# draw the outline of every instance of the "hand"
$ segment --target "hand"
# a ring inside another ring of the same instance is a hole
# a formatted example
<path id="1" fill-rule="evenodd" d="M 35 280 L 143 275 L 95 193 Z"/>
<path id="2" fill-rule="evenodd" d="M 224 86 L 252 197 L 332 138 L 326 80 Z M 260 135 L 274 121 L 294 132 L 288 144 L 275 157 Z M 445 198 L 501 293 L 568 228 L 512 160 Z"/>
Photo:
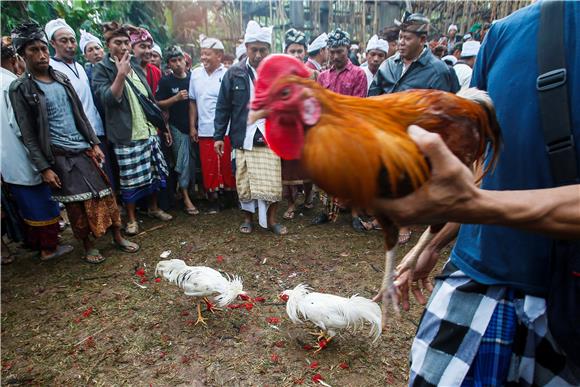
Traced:
<path id="1" fill-rule="evenodd" d="M 373 205 L 376 210 L 384 213 L 401 226 L 416 224 L 434 224 L 455 221 L 466 224 L 466 212 L 473 207 L 481 194 L 475 185 L 472 172 L 451 152 L 438 134 L 429 132 L 417 126 L 413 125 L 408 128 L 408 133 L 429 160 L 432 167 L 431 176 L 425 184 L 411 194 L 399 199 L 377 199 Z M 472 211 L 470 215 L 475 216 Z"/>
<path id="2" fill-rule="evenodd" d="M 190 128 L 190 137 L 191 141 L 196 142 L 198 142 L 199 141 L 198 132 L 196 128 Z"/>
<path id="3" fill-rule="evenodd" d="M 415 271 L 407 270 L 400 274 L 395 276 L 395 285 L 400 296 L 402 306 L 405 311 L 409 311 L 409 287 L 415 298 L 420 305 L 425 305 L 427 301 L 426 294 L 423 293 L 423 289 L 429 292 L 433 291 L 433 286 L 428 277 L 435 266 L 439 259 L 439 252 L 433 247 L 428 245 L 419 256 L 416 266 Z"/>
<path id="4" fill-rule="evenodd" d="M 187 90 L 180 90 L 174 97 L 176 100 L 177 101 L 187 100 L 189 98 Z"/>
<path id="5" fill-rule="evenodd" d="M 224 141 L 215 141 L 214 145 L 214 149 L 220 158 L 224 153 Z"/>
<path id="6" fill-rule="evenodd" d="M 105 156 L 104 154 L 98 145 L 94 145 L 92 149 L 93 153 L 93 156 L 99 164 L 104 162 L 105 160 Z"/>
<path id="7" fill-rule="evenodd" d="M 61 182 L 58 176 L 55 172 L 50 169 L 47 169 L 41 172 L 41 174 L 44 182 L 50 185 L 51 187 L 56 188 L 61 188 Z"/>
<path id="8" fill-rule="evenodd" d="M 171 146 L 173 143 L 172 135 L 170 131 L 171 130 L 168 130 L 164 132 L 164 136 L 167 146 Z"/>
<path id="9" fill-rule="evenodd" d="M 119 60 L 115 62 L 117 69 L 118 74 L 120 74 L 124 76 L 126 76 L 130 73 L 131 69 L 130 60 L 130 55 L 128 51 L 127 51 L 120 60 Z"/>

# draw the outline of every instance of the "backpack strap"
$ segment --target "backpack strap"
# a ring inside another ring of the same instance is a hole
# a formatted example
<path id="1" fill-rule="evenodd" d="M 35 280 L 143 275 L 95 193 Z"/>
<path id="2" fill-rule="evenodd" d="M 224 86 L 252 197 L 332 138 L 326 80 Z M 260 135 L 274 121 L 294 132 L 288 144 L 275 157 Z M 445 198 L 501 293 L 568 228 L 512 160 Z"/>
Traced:
<path id="1" fill-rule="evenodd" d="M 540 74 L 537 79 L 536 87 L 538 91 L 541 122 L 547 150 L 551 166 L 552 174 L 556 186 L 580 182 L 578 171 L 576 151 L 574 139 L 571 129 L 567 84 L 568 84 L 565 60 L 564 39 L 564 1 L 554 0 L 544 0 L 541 5 L 541 11 L 540 24 L 538 32 L 538 69 Z"/>

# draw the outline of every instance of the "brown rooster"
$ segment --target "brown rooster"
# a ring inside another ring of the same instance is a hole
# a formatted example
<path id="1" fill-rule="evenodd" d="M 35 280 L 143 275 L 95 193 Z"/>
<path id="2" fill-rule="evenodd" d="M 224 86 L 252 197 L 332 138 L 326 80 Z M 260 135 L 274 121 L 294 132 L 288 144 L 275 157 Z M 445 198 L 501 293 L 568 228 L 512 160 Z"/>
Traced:
<path id="1" fill-rule="evenodd" d="M 266 117 L 266 140 L 270 148 L 283 159 L 300 159 L 305 170 L 316 184 L 331 195 L 351 202 L 353 206 L 372 210 L 373 199 L 403 197 L 419 187 L 431 176 L 428 162 L 405 130 L 413 124 L 440 135 L 452 152 L 469 167 L 483 158 L 489 140 L 493 156 L 485 171 L 494 164 L 500 144 L 500 131 L 492 103 L 485 92 L 471 89 L 459 95 L 435 90 L 414 90 L 368 98 L 359 98 L 336 94 L 308 79 L 310 73 L 298 59 L 285 55 L 271 55 L 260 64 L 248 121 Z M 383 213 L 373 211 L 384 230 L 387 251 L 385 273 L 380 291 L 375 298 L 383 301 L 383 324 L 386 320 L 386 307 L 392 300 L 397 309 L 396 295 L 393 286 L 394 263 L 399 227 Z M 399 265 L 398 272 L 414 269 L 417 258 L 427 243 L 444 225 L 432 225 L 420 240 L 409 259 Z"/>

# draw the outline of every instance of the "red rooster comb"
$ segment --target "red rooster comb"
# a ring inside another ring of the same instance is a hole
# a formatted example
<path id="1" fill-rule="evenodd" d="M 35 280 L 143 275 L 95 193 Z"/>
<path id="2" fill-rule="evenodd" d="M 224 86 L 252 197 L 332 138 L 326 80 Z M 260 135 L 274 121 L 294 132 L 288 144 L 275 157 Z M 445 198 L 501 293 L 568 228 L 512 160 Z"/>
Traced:
<path id="1" fill-rule="evenodd" d="M 290 75 L 294 75 L 306 78 L 310 77 L 310 73 L 303 63 L 296 58 L 285 54 L 274 54 L 263 59 L 258 68 L 257 72 L 258 76 L 255 86 L 255 95 L 251 105 L 251 109 L 256 110 L 261 109 L 265 102 L 269 102 L 269 92 L 271 87 L 276 81 L 282 77 Z"/>

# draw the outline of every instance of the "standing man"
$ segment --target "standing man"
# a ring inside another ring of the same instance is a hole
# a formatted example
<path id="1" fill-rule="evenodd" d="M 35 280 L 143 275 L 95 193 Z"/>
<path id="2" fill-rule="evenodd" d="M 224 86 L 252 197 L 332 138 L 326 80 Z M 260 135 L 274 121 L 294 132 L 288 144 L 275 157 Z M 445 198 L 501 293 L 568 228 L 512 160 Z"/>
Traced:
<path id="1" fill-rule="evenodd" d="M 154 43 L 151 52 L 151 59 L 150 63 L 161 70 L 162 70 L 162 64 L 163 58 L 162 51 L 160 47 L 157 43 Z"/>
<path id="2" fill-rule="evenodd" d="M 309 45 L 307 51 L 308 55 L 308 59 L 306 63 L 306 66 L 311 69 L 320 72 L 325 70 L 328 59 L 328 51 L 327 46 L 328 36 L 326 33 L 322 33 Z"/>
<path id="3" fill-rule="evenodd" d="M 382 33 L 382 39 L 387 41 L 389 48 L 387 54 L 387 58 L 389 58 L 397 53 L 398 48 L 398 44 L 399 34 L 400 30 L 398 26 L 391 26 L 385 28 Z"/>
<path id="4" fill-rule="evenodd" d="M 104 173 L 97 165 L 104 161 L 104 156 L 98 145 L 99 141 L 92 128 L 84 112 L 82 105 L 69 80 L 65 75 L 53 69 L 49 64 L 48 42 L 45 34 L 36 23 L 27 23 L 17 27 L 12 33 L 14 47 L 26 60 L 27 70 L 25 75 L 12 83 L 10 89 L 10 97 L 18 123 L 22 131 L 23 140 L 30 153 L 30 157 L 37 170 L 41 172 L 43 180 L 51 186 L 53 199 L 64 203 L 68 214 L 74 235 L 83 242 L 85 250 L 84 261 L 91 263 L 100 263 L 105 260 L 90 238 L 91 233 L 96 238 L 102 237 L 108 229 L 112 228 L 115 244 L 123 251 L 132 253 L 138 250 L 139 246 L 123 238 L 120 233 L 121 221 L 117 205 Z"/>
<path id="5" fill-rule="evenodd" d="M 261 27 L 253 20 L 248 23 L 244 38 L 248 58 L 230 68 L 223 78 L 217 103 L 214 125 L 215 129 L 214 138 L 216 151 L 220 157 L 224 156 L 224 139 L 229 125 L 232 145 L 236 150 L 236 181 L 238 194 L 244 215 L 244 220 L 239 229 L 241 233 L 247 234 L 253 231 L 253 215 L 257 210 L 260 226 L 268 229 L 277 235 L 287 234 L 287 228 L 276 221 L 277 203 L 282 199 L 281 160 L 268 147 L 264 140 L 265 120 L 259 120 L 248 126 L 249 103 L 254 92 L 254 83 L 257 77 L 256 70 L 262 60 L 270 54 L 272 34 L 272 27 Z"/>
<path id="6" fill-rule="evenodd" d="M 169 124 L 173 140 L 172 146 L 175 162 L 175 170 L 179 177 L 178 182 L 179 188 L 183 197 L 184 211 L 189 215 L 198 215 L 199 211 L 192 202 L 189 195 L 189 189 L 195 186 L 196 164 L 198 158 L 196 150 L 190 138 L 190 116 L 188 100 L 188 91 L 190 80 L 190 74 L 186 69 L 184 56 L 183 52 L 179 46 L 171 46 L 166 50 L 165 57 L 172 72 L 161 79 L 157 93 L 158 103 L 161 108 L 167 110 L 169 114 Z"/>
<path id="7" fill-rule="evenodd" d="M 146 75 L 147 82 L 154 96 L 157 90 L 158 84 L 162 76 L 161 70 L 152 63 L 152 55 L 154 42 L 150 32 L 143 28 L 130 26 L 129 28 L 130 32 L 130 38 L 131 48 L 135 57 L 139 62 L 141 68 Z"/>
<path id="8" fill-rule="evenodd" d="M 363 97 L 367 97 L 367 77 L 363 69 L 354 65 L 349 58 L 350 37 L 348 33 L 338 28 L 329 34 L 327 44 L 329 49 L 331 68 L 322 72 L 318 78 L 318 83 L 324 87 L 336 93 L 352 96 Z M 311 223 L 316 224 L 322 224 L 331 220 L 335 220 L 338 214 L 338 203 L 336 198 L 327 197 L 327 210 L 316 216 Z M 356 209 L 352 209 L 352 225 L 355 230 L 361 232 L 371 227 L 363 222 Z"/>
<path id="9" fill-rule="evenodd" d="M 137 92 L 149 98 L 153 98 L 144 73 L 138 60 L 130 57 L 129 27 L 115 22 L 108 22 L 103 25 L 103 33 L 109 52 L 102 61 L 95 66 L 93 80 L 96 93 L 105 108 L 105 117 L 109 140 L 113 145 L 119 168 L 121 196 L 127 210 L 127 225 L 125 230 L 128 235 L 136 235 L 139 231 L 136 215 L 136 203 L 139 199 L 149 197 L 148 216 L 163 221 L 169 221 L 173 217 L 158 207 L 157 192 L 166 185 L 168 173 L 166 162 L 160 148 L 160 141 L 157 134 L 157 130 L 148 120 L 137 96 Z M 167 143 L 171 143 L 171 133 L 164 133 Z"/>
<path id="10" fill-rule="evenodd" d="M 367 87 L 369 88 L 372 83 L 373 79 L 383 61 L 387 58 L 388 53 L 389 49 L 389 43 L 383 39 L 379 39 L 377 35 L 374 35 L 369 41 L 366 48 L 366 61 L 361 67 L 365 73 L 367 78 Z"/>
<path id="11" fill-rule="evenodd" d="M 7 186 L 14 197 L 25 226 L 26 246 L 40 252 L 40 260 L 44 261 L 59 257 L 72 251 L 73 247 L 69 245 L 59 245 L 58 239 L 60 210 L 58 203 L 51 199 L 50 187 L 43 181 L 41 175 L 35 168 L 31 162 L 27 150 L 22 141 L 22 135 L 14 114 L 9 97 L 9 85 L 17 79 L 15 67 L 17 62 L 16 53 L 12 45 L 8 46 L 2 42 L 1 51 L 0 86 L 1 90 L 0 101 L 1 139 L 0 146 L 2 185 Z"/>
<path id="12" fill-rule="evenodd" d="M 457 25 L 453 24 L 452 24 L 448 27 L 447 36 L 447 55 L 452 55 L 455 48 L 455 45 L 461 41 L 460 37 L 457 35 L 458 31 L 458 29 Z"/>
<path id="13" fill-rule="evenodd" d="M 192 141 L 199 142 L 200 157 L 204 188 L 207 193 L 211 205 L 209 213 L 217 213 L 219 209 L 219 193 L 222 189 L 230 195 L 234 194 L 236 187 L 231 161 L 231 143 L 227 130 L 224 136 L 223 155 L 218 155 L 214 148 L 214 122 L 216 114 L 216 106 L 221 85 L 227 70 L 222 63 L 224 52 L 224 45 L 219 39 L 204 37 L 200 41 L 202 66 L 195 68 L 192 72 L 189 87 L 189 134 Z"/>
<path id="14" fill-rule="evenodd" d="M 79 46 L 82 53 L 87 62 L 85 65 L 85 69 L 87 76 L 90 82 L 92 79 L 92 71 L 95 65 L 103 59 L 104 55 L 104 50 L 101 41 L 95 36 L 89 32 L 82 29 L 80 31 L 80 37 Z"/>
<path id="15" fill-rule="evenodd" d="M 472 69 L 475 63 L 476 58 L 480 48 L 480 42 L 474 40 L 463 43 L 461 54 L 461 59 L 452 67 L 457 75 L 460 86 L 462 90 L 469 88 L 471 81 L 472 73 Z"/>

